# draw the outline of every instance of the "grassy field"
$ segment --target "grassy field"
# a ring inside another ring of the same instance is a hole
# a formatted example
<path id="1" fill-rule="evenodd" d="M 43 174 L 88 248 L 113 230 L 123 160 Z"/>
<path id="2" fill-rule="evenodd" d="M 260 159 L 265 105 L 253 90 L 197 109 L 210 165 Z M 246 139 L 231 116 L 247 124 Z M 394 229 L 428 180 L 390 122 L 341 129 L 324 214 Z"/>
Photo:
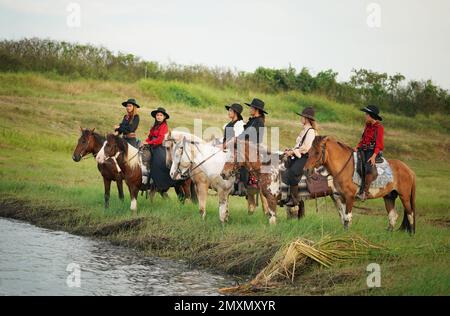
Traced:
<path id="1" fill-rule="evenodd" d="M 129 97 L 134 97 L 142 104 L 139 137 L 144 138 L 151 123 L 150 111 L 158 105 L 164 105 L 171 115 L 170 126 L 192 128 L 194 119 L 203 118 L 203 127 L 222 127 L 226 120 L 225 104 L 236 101 L 247 102 L 254 96 L 236 91 L 214 89 L 201 85 L 147 80 L 129 84 L 88 80 L 71 81 L 62 77 L 48 77 L 36 74 L 0 74 L 0 149 L 0 215 L 24 219 L 40 225 L 85 235 L 92 235 L 137 248 L 148 254 L 183 259 L 190 263 L 237 275 L 244 279 L 255 275 L 281 246 L 299 237 L 318 240 L 325 234 L 337 235 L 357 234 L 386 247 L 386 251 L 372 251 L 369 256 L 326 269 L 311 264 L 294 281 L 260 294 L 309 294 L 368 295 L 449 294 L 450 286 L 450 157 L 450 118 L 437 116 L 408 118 L 385 114 L 386 137 L 386 157 L 404 160 L 417 173 L 417 233 L 413 237 L 401 232 L 388 233 L 383 200 L 370 201 L 360 205 L 371 210 L 355 210 L 353 226 L 345 233 L 330 200 L 326 209 L 323 198 L 320 202 L 320 210 L 316 214 L 314 203 L 307 202 L 307 216 L 300 221 L 288 221 L 282 209 L 278 210 L 279 223 L 273 227 L 269 226 L 261 210 L 251 217 L 247 215 L 245 199 L 231 196 L 230 221 L 224 228 L 219 222 L 216 196 L 209 196 L 207 221 L 201 221 L 195 204 L 180 205 L 171 191 L 171 201 L 165 201 L 157 197 L 152 203 L 140 197 L 138 217 L 132 218 L 129 211 L 129 197 L 124 204 L 120 203 L 114 188 L 109 211 L 103 210 L 103 186 L 93 158 L 76 163 L 70 158 L 79 136 L 79 126 L 93 128 L 105 134 L 122 119 L 123 111 L 120 102 Z M 317 108 L 321 135 L 333 135 L 353 146 L 361 134 L 364 118 L 356 106 L 331 102 L 321 96 L 308 96 L 292 93 L 258 96 L 266 101 L 270 115 L 267 119 L 268 126 L 280 126 L 281 146 L 291 146 L 299 131 L 298 118 L 293 112 L 308 104 Z M 370 289 L 366 287 L 366 266 L 373 262 L 381 264 L 382 288 Z M 399 200 L 396 207 L 402 217 L 403 211 Z"/>

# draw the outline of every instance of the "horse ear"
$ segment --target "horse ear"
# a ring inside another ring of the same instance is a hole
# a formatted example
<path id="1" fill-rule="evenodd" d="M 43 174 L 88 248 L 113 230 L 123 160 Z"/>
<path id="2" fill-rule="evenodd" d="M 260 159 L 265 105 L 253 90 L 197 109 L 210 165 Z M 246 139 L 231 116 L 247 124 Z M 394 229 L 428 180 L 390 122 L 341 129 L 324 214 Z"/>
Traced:
<path id="1" fill-rule="evenodd" d="M 95 130 L 95 126 L 91 131 L 91 133 L 94 133 Z"/>
<path id="2" fill-rule="evenodd" d="M 81 132 L 83 132 L 83 128 L 81 126 L 79 127 Z"/>

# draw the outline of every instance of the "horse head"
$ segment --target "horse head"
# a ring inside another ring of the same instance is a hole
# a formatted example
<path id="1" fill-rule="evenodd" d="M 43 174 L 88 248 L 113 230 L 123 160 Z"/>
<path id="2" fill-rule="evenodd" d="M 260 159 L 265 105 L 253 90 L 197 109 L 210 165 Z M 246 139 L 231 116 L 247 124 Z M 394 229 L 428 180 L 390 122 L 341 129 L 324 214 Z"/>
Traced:
<path id="1" fill-rule="evenodd" d="M 173 140 L 173 145 L 172 143 L 173 148 L 171 152 L 172 163 L 170 169 L 170 175 L 172 179 L 176 180 L 180 180 L 184 178 L 188 177 L 189 169 L 193 166 L 193 161 L 191 157 L 192 155 L 192 151 L 189 145 L 192 142 L 187 140 L 185 136 L 182 139 L 177 141 Z M 188 153 L 189 149 L 191 152 L 191 154 Z"/>
<path id="2" fill-rule="evenodd" d="M 79 139 L 76 147 L 73 153 L 72 158 L 75 162 L 79 162 L 83 157 L 89 154 L 94 153 L 95 141 L 94 134 L 95 128 L 91 129 L 82 129 L 80 126 L 81 135 Z"/>
<path id="3" fill-rule="evenodd" d="M 310 175 L 314 172 L 314 169 L 320 167 L 326 163 L 327 156 L 326 151 L 327 153 L 327 142 L 330 140 L 328 136 L 317 136 L 314 140 L 312 145 L 308 153 L 308 158 L 304 167 L 306 177 Z"/>
<path id="4" fill-rule="evenodd" d="M 247 140 L 242 140 L 236 139 L 232 142 L 227 145 L 229 155 L 226 161 L 223 169 L 221 173 L 222 178 L 225 180 L 229 179 L 231 177 L 236 175 L 241 167 L 245 167 L 249 172 L 254 171 L 258 172 L 261 168 L 261 162 L 259 152 L 257 145 L 252 143 Z"/>

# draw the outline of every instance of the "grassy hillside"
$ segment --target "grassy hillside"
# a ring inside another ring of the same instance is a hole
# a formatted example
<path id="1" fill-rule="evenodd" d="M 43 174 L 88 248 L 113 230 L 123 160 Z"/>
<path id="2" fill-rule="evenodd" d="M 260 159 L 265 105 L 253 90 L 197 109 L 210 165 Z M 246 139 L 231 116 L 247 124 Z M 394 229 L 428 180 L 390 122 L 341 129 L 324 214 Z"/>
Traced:
<path id="1" fill-rule="evenodd" d="M 407 118 L 384 114 L 386 130 L 386 157 L 403 159 L 417 173 L 417 233 L 414 237 L 398 232 L 391 234 L 385 231 L 387 220 L 382 199 L 362 204 L 371 210 L 355 210 L 354 222 L 349 232 L 343 231 L 337 214 L 329 200 L 327 211 L 322 198 L 319 213 L 314 212 L 314 203 L 307 202 L 307 217 L 300 221 L 287 221 L 282 209 L 278 209 L 279 225 L 270 228 L 261 212 L 248 217 L 244 198 L 231 197 L 231 222 L 224 227 L 219 223 L 216 196 L 209 197 L 207 221 L 202 222 L 194 205 L 180 205 L 172 194 L 171 202 L 156 198 L 153 204 L 140 197 L 138 225 L 130 225 L 129 203 L 120 204 L 113 189 L 111 209 L 103 211 L 103 190 L 101 178 L 92 159 L 75 164 L 70 158 L 79 135 L 79 126 L 93 128 L 106 134 L 120 121 L 124 110 L 120 104 L 125 98 L 134 97 L 142 104 L 139 137 L 144 138 L 152 122 L 149 112 L 158 105 L 164 105 L 171 115 L 170 126 L 192 128 L 194 119 L 202 117 L 204 127 L 222 127 L 226 120 L 225 104 L 236 101 L 248 103 L 255 95 L 265 100 L 270 114 L 267 119 L 268 126 L 280 126 L 281 147 L 292 146 L 299 130 L 298 117 L 293 112 L 311 104 L 317 109 L 321 135 L 334 135 L 353 146 L 361 135 L 364 117 L 356 106 L 331 102 L 321 96 L 306 96 L 293 92 L 277 94 L 246 94 L 194 84 L 148 80 L 130 84 L 82 79 L 73 81 L 62 77 L 47 77 L 32 73 L 18 74 L 0 73 L 0 149 L 0 195 L 2 214 L 30 220 L 38 224 L 82 234 L 102 236 L 110 240 L 138 248 L 146 253 L 185 259 L 189 262 L 246 277 L 253 275 L 267 262 L 279 247 L 299 236 L 317 240 L 324 234 L 342 235 L 358 234 L 387 247 L 387 252 L 373 253 L 368 257 L 328 269 L 309 267 L 295 282 L 268 293 L 303 294 L 447 294 L 450 287 L 449 259 L 450 185 L 450 118 L 445 116 Z M 369 262 L 380 263 L 382 270 L 382 288 L 369 290 L 365 284 L 367 273 L 365 269 Z M 401 205 L 398 201 L 397 210 L 402 213 Z"/>

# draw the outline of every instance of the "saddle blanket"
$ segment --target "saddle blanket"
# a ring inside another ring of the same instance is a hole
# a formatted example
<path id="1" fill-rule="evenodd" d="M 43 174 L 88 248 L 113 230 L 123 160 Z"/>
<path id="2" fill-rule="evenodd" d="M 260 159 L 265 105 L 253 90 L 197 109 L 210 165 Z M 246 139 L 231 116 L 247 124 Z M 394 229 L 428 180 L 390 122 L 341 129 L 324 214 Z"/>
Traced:
<path id="1" fill-rule="evenodd" d="M 383 162 L 381 163 L 377 163 L 376 166 L 378 174 L 376 180 L 372 182 L 370 188 L 383 188 L 389 183 L 393 182 L 393 173 L 391 168 L 387 160 L 383 157 Z M 354 153 L 354 168 L 353 181 L 356 185 L 360 186 L 361 184 L 361 178 L 357 171 L 357 153 Z"/>

